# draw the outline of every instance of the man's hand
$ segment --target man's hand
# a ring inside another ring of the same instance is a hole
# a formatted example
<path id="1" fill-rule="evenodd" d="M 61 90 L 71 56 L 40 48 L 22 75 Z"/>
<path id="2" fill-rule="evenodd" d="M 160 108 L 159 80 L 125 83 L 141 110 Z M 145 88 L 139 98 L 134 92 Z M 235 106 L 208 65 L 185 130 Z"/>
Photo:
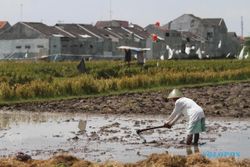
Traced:
<path id="1" fill-rule="evenodd" d="M 171 124 L 167 123 L 166 124 L 165 122 L 164 127 L 169 129 L 173 126 Z"/>

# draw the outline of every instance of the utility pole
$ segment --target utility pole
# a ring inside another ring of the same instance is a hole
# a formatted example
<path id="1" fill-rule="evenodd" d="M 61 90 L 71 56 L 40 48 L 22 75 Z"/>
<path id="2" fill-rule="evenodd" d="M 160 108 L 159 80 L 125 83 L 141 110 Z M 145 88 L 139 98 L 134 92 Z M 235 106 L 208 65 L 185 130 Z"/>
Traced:
<path id="1" fill-rule="evenodd" d="M 109 0 L 109 9 L 110 7 L 109 14 L 109 26 L 112 27 L 112 0 Z"/>
<path id="2" fill-rule="evenodd" d="M 244 37 L 244 25 L 243 16 L 241 16 L 241 34 L 242 40 Z"/>
<path id="3" fill-rule="evenodd" d="M 20 21 L 23 21 L 23 4 L 21 2 L 20 7 Z"/>
<path id="4" fill-rule="evenodd" d="M 109 5 L 110 9 L 109 14 L 110 14 L 110 18 L 109 18 L 111 22 L 112 18 L 112 0 L 110 0 L 110 5 L 109 3 L 110 7 Z"/>

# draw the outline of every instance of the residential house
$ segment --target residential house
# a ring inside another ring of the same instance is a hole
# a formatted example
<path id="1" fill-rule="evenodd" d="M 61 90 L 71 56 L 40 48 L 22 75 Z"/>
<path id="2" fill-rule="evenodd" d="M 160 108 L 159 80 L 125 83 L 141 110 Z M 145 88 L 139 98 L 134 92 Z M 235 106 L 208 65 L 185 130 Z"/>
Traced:
<path id="1" fill-rule="evenodd" d="M 12 26 L 6 21 L 0 21 L 0 34 L 6 30 Z"/>
<path id="2" fill-rule="evenodd" d="M 97 34 L 89 30 L 89 29 L 85 27 L 88 26 L 92 27 L 92 25 L 74 24 L 56 24 L 55 27 L 60 30 L 66 32 L 64 33 L 70 34 L 73 38 L 74 39 L 70 41 L 73 43 L 67 44 L 62 43 L 62 50 L 63 54 L 74 55 L 88 55 L 92 56 L 97 55 L 102 55 L 103 53 L 102 49 L 103 50 L 102 46 L 103 42 L 103 38 Z"/>
<path id="3" fill-rule="evenodd" d="M 239 51 L 242 46 L 241 45 L 241 41 L 240 36 L 239 38 L 235 32 L 228 32 L 228 41 L 227 39 L 226 44 L 227 46 L 231 46 L 232 47 L 228 48 L 228 53 L 226 57 L 229 57 L 234 58 L 238 55 Z"/>
<path id="4" fill-rule="evenodd" d="M 0 58 L 12 59 L 15 58 L 38 58 L 44 56 L 59 54 L 63 54 L 62 45 L 70 42 L 73 37 L 72 35 L 58 29 L 54 27 L 48 26 L 42 23 L 30 22 L 18 22 L 10 28 L 3 32 L 0 36 Z"/>
<path id="5" fill-rule="evenodd" d="M 175 30 L 170 30 L 164 27 L 160 27 L 156 25 L 152 24 L 151 24 L 144 28 L 151 34 L 152 37 L 154 34 L 157 35 L 157 41 L 149 41 L 147 45 L 149 46 L 147 47 L 151 47 L 151 52 L 153 53 L 148 53 L 153 55 L 152 59 L 153 58 L 159 59 L 160 57 L 164 56 L 164 59 L 168 59 L 171 56 L 169 52 L 173 52 L 175 58 L 184 58 L 188 57 L 184 54 L 181 54 L 182 52 L 184 53 L 185 49 L 183 49 L 183 41 L 184 43 L 183 37 L 181 33 Z M 178 52 L 178 54 L 175 53 Z"/>
<path id="6" fill-rule="evenodd" d="M 118 47 L 124 45 L 142 48 L 150 48 L 151 50 L 146 52 L 146 58 L 150 58 L 158 59 L 164 57 L 165 59 L 172 58 L 180 59 L 187 58 L 215 58 L 226 57 L 229 55 L 237 55 L 239 51 L 240 47 L 239 39 L 236 34 L 228 31 L 225 23 L 222 18 L 200 18 L 190 14 L 184 14 L 165 25 L 161 27 L 158 25 L 150 25 L 145 28 L 135 24 L 131 24 L 127 21 L 118 20 L 104 21 L 98 21 L 95 26 L 88 24 L 57 24 L 54 26 L 49 26 L 42 23 L 30 22 L 19 22 L 11 27 L 8 22 L 0 22 L 0 59 L 27 58 L 40 58 L 44 56 L 54 56 L 61 55 L 72 58 L 76 57 L 111 58 L 122 58 L 124 54 L 123 50 L 119 50 Z M 190 50 L 187 54 L 188 47 Z M 200 50 L 200 54 L 196 53 Z"/>
<path id="7" fill-rule="evenodd" d="M 228 38 L 228 31 L 224 19 L 220 18 L 205 18 L 203 19 L 195 16 L 191 14 L 184 14 L 165 25 L 162 27 L 172 30 L 176 30 L 180 32 L 187 32 L 191 33 L 199 39 L 199 42 L 196 42 L 195 47 L 201 49 L 204 57 L 217 58 L 224 57 L 229 53 L 232 51 L 230 50 L 232 46 L 230 42 L 226 42 L 232 38 Z M 186 42 L 188 46 L 189 44 L 190 46 L 188 38 Z M 235 49 L 238 50 L 239 48 Z"/>
<path id="8" fill-rule="evenodd" d="M 112 43 L 113 56 L 114 55 L 124 55 L 123 51 L 122 50 L 118 50 L 117 47 L 124 45 L 136 47 L 145 48 L 146 46 L 146 42 L 149 35 L 143 28 L 137 25 L 130 24 L 126 21 L 123 21 L 113 20 L 111 21 L 100 21 L 96 23 L 96 27 L 99 29 L 102 29 L 108 32 L 114 36 L 119 40 L 117 41 Z"/>

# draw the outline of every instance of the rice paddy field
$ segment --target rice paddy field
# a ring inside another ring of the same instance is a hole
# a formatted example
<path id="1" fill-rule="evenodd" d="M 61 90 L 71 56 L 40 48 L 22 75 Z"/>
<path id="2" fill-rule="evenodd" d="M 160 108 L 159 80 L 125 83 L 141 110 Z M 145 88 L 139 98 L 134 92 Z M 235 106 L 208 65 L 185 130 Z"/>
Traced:
<path id="1" fill-rule="evenodd" d="M 28 61 L 24 62 L 16 61 L 4 61 L 0 62 L 0 98 L 1 102 L 10 101 L 16 101 L 34 99 L 60 98 L 76 96 L 96 95 L 117 92 L 125 92 L 129 90 L 148 89 L 162 87 L 170 87 L 184 85 L 190 85 L 212 83 L 218 83 L 230 81 L 235 81 L 250 80 L 250 60 L 231 60 L 184 60 L 148 61 L 143 67 L 136 64 L 135 62 L 129 68 L 123 61 L 89 61 L 85 63 L 87 71 L 83 74 L 76 69 L 79 62 L 36 62 Z"/>
<path id="2" fill-rule="evenodd" d="M 0 167 L 30 167 L 38 166 L 52 167 L 87 166 L 120 167 L 147 166 L 151 167 L 176 166 L 250 166 L 249 149 L 246 147 L 250 139 L 249 135 L 250 129 L 249 123 L 250 109 L 248 96 L 250 91 L 250 60 L 226 59 L 228 60 L 181 60 L 149 61 L 143 66 L 137 65 L 135 61 L 129 66 L 122 61 L 85 61 L 86 73 L 80 73 L 77 68 L 78 62 L 9 61 L 0 61 Z M 192 98 L 203 107 L 207 120 L 208 131 L 202 135 L 199 144 L 198 151 L 194 147 L 194 152 L 181 143 L 185 136 L 185 121 L 178 122 L 171 130 L 162 129 L 148 132 L 143 135 L 147 142 L 143 144 L 141 138 L 135 133 L 137 129 L 154 126 L 162 124 L 173 109 L 173 104 L 165 101 L 164 97 L 172 87 L 179 87 L 186 96 Z M 225 156 L 217 157 L 212 153 L 238 153 L 231 157 Z M 81 126 L 84 121 L 84 131 Z"/>

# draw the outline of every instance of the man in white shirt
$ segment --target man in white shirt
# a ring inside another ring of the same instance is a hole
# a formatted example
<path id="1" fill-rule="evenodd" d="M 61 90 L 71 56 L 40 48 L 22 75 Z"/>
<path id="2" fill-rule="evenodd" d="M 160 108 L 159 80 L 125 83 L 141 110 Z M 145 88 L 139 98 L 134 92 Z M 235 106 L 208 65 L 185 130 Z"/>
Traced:
<path id="1" fill-rule="evenodd" d="M 198 145 L 199 137 L 199 133 L 204 132 L 205 130 L 205 115 L 202 108 L 196 103 L 191 99 L 184 97 L 184 95 L 178 89 L 174 89 L 169 95 L 169 96 L 166 98 L 171 99 L 175 102 L 175 107 L 172 113 L 169 117 L 164 125 L 165 127 L 170 128 L 171 128 L 176 121 L 177 121 L 183 114 L 186 119 L 188 123 L 187 126 L 187 135 L 186 144 L 191 146 L 193 138 L 194 135 L 194 145 Z"/>

